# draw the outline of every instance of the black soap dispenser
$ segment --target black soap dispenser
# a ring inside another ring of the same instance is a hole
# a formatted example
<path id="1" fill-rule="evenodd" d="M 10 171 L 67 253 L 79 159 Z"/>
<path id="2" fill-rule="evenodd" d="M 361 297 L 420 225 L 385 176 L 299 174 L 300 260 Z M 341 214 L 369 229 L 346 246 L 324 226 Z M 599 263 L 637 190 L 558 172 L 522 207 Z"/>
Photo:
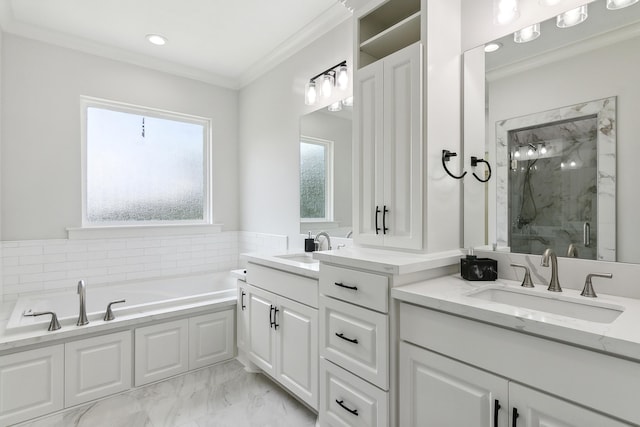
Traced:
<path id="1" fill-rule="evenodd" d="M 315 244 L 314 240 L 311 235 L 311 233 L 309 230 L 308 234 L 308 238 L 305 238 L 305 245 L 304 243 L 305 248 L 305 252 L 313 252 L 315 249 Z"/>
<path id="2" fill-rule="evenodd" d="M 493 281 L 497 280 L 497 261 L 489 258 L 477 258 L 473 252 L 473 248 L 469 248 L 467 256 L 461 259 L 460 264 L 461 275 L 465 280 L 474 281 Z"/>

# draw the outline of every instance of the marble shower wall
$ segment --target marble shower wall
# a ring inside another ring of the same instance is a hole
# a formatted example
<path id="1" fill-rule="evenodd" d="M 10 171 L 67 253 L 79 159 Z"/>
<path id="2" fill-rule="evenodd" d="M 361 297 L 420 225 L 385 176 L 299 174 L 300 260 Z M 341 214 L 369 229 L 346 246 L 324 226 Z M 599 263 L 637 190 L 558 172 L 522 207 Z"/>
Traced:
<path id="1" fill-rule="evenodd" d="M 596 259 L 597 235 L 597 116 L 589 117 L 527 129 L 511 131 L 509 135 L 509 150 L 512 159 L 509 175 L 509 207 L 510 245 L 513 252 L 540 254 L 549 246 L 559 254 L 566 254 L 570 243 L 578 246 L 578 257 L 585 259 Z M 583 241 L 583 228 L 586 222 L 591 228 L 590 244 L 585 245 Z M 517 158 L 512 157 L 515 152 L 521 155 Z"/>
<path id="2" fill-rule="evenodd" d="M 565 256 L 569 243 L 578 243 L 578 253 L 581 258 L 615 261 L 616 211 L 616 98 L 612 97 L 496 122 L 497 157 L 496 161 L 497 241 L 498 247 L 511 247 L 512 252 L 541 253 L 544 249 L 557 243 L 556 252 Z M 591 246 L 586 248 L 583 243 L 583 227 L 585 220 L 591 224 Z M 521 146 L 520 158 L 511 157 L 514 151 L 510 144 L 510 139 Z M 537 149 L 531 159 L 526 158 L 530 142 Z M 589 148 L 589 140 L 596 142 L 596 152 Z M 543 140 L 548 151 L 545 155 L 540 152 Z M 563 218 L 560 224 L 555 223 L 559 216 Z M 595 173 L 595 178 L 585 178 Z M 530 166 L 528 182 L 526 176 Z"/>

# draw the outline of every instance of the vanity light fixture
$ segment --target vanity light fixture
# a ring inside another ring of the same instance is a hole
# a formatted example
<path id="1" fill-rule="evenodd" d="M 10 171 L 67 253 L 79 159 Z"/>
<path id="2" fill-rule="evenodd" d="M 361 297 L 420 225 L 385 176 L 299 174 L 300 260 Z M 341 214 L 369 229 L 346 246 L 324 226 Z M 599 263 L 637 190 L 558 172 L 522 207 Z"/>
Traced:
<path id="1" fill-rule="evenodd" d="M 315 104 L 317 100 L 317 95 L 316 84 L 314 81 L 310 81 L 306 84 L 305 89 L 305 104 L 308 105 L 313 105 Z"/>
<path id="2" fill-rule="evenodd" d="M 616 10 L 624 8 L 632 5 L 637 3 L 640 0 L 607 0 L 606 5 L 607 9 L 612 10 Z"/>
<path id="3" fill-rule="evenodd" d="M 547 149 L 545 143 L 543 143 L 541 145 L 540 152 L 543 156 L 544 155 L 547 153 Z"/>
<path id="4" fill-rule="evenodd" d="M 327 107 L 329 112 L 330 111 L 333 112 L 337 112 L 342 110 L 342 102 L 340 101 L 338 101 L 331 104 Z"/>
<path id="5" fill-rule="evenodd" d="M 484 49 L 485 53 L 489 53 L 494 52 L 498 50 L 502 47 L 502 44 L 497 42 L 491 42 L 493 43 L 488 43 L 488 44 L 484 46 Z"/>
<path id="6" fill-rule="evenodd" d="M 540 24 L 536 22 L 536 24 L 529 26 L 515 32 L 514 35 L 514 42 L 519 43 L 525 43 L 537 39 L 540 35 Z"/>
<path id="7" fill-rule="evenodd" d="M 500 25 L 504 25 L 514 21 L 519 17 L 520 13 L 519 14 L 518 0 L 493 0 L 494 10 L 494 24 Z"/>
<path id="8" fill-rule="evenodd" d="M 348 74 L 346 61 L 342 61 L 311 78 L 305 86 L 305 105 L 314 105 L 318 99 L 318 95 L 320 95 L 324 98 L 329 98 L 333 92 L 333 87 L 337 85 L 339 89 L 344 90 L 348 85 Z"/>
<path id="9" fill-rule="evenodd" d="M 331 96 L 333 87 L 335 85 L 335 81 L 334 74 L 333 76 L 334 71 L 330 71 L 329 74 L 325 74 L 322 78 L 321 90 L 323 98 L 328 98 Z"/>
<path id="10" fill-rule="evenodd" d="M 148 41 L 153 44 L 159 46 L 165 45 L 168 41 L 167 38 L 161 35 L 157 34 L 147 34 L 146 37 L 147 41 Z"/>
<path id="11" fill-rule="evenodd" d="M 515 158 L 519 158 L 521 155 L 520 156 L 520 152 L 519 148 L 515 150 L 514 156 Z"/>
<path id="12" fill-rule="evenodd" d="M 577 8 L 572 9 L 557 16 L 556 24 L 558 28 L 568 28 L 579 24 L 583 22 L 587 19 L 588 15 L 588 10 L 587 5 L 583 5 Z"/>

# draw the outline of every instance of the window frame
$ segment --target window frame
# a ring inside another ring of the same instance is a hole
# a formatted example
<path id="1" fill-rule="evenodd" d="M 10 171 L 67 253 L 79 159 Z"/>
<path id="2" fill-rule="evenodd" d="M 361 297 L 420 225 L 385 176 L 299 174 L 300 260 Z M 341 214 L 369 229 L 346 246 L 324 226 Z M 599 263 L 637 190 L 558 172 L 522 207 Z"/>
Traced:
<path id="1" fill-rule="evenodd" d="M 325 222 L 332 222 L 334 219 L 334 190 L 333 186 L 334 180 L 334 141 L 309 136 L 301 135 L 299 139 L 299 144 L 303 143 L 317 145 L 325 147 L 325 210 L 326 214 L 324 218 L 300 218 L 300 221 L 304 223 Z M 300 178 L 302 175 L 302 171 L 300 168 Z"/>
<path id="2" fill-rule="evenodd" d="M 213 225 L 212 208 L 212 190 L 213 186 L 212 177 L 212 126 L 211 119 L 203 117 L 110 100 L 80 95 L 81 117 L 81 190 L 82 194 L 81 225 L 82 229 L 113 227 L 136 228 L 166 226 L 176 226 Z M 201 125 L 204 127 L 203 148 L 203 220 L 163 221 L 120 221 L 90 222 L 87 217 L 87 197 L 88 193 L 87 176 L 87 143 L 87 125 L 88 111 L 91 107 L 126 113 Z"/>

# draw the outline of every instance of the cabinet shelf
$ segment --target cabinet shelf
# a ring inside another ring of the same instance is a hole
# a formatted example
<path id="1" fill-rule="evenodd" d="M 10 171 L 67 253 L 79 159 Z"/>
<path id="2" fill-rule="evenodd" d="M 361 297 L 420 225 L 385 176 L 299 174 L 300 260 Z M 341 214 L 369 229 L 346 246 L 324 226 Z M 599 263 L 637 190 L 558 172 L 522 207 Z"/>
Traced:
<path id="1" fill-rule="evenodd" d="M 401 21 L 379 33 L 364 41 L 360 45 L 360 51 L 368 55 L 373 58 L 380 59 L 400 49 L 420 40 L 420 20 L 421 12 L 417 11 Z"/>

